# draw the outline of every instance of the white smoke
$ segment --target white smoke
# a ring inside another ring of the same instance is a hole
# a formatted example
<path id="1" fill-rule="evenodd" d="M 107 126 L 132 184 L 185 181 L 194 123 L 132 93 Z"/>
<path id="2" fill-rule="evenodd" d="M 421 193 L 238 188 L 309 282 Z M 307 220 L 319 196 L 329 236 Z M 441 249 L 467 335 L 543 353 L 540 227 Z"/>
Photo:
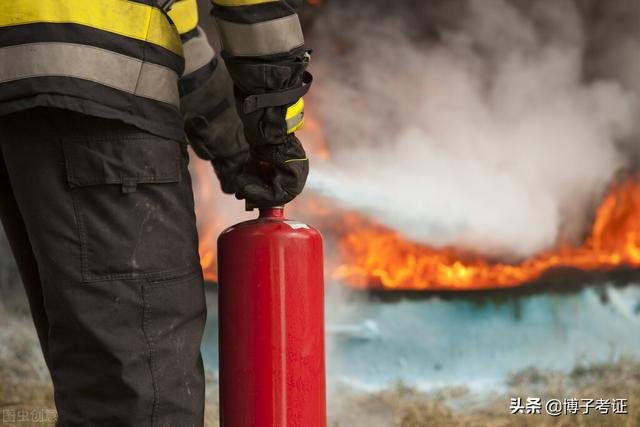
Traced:
<path id="1" fill-rule="evenodd" d="M 318 16 L 309 37 L 316 51 L 313 67 L 320 80 L 312 97 L 332 153 L 330 162 L 314 162 L 308 186 L 349 207 L 358 209 L 414 240 L 435 246 L 452 245 L 486 255 L 511 259 L 531 255 L 562 241 L 579 242 L 592 219 L 593 210 L 612 178 L 630 163 L 620 144 L 638 144 L 632 137 L 639 116 L 637 96 L 620 75 L 603 73 L 617 60 L 619 70 L 628 66 L 619 56 L 609 55 L 609 65 L 594 65 L 587 55 L 594 45 L 592 34 L 597 28 L 584 11 L 589 4 L 570 0 L 545 1 L 472 0 L 455 2 L 395 2 L 377 11 L 375 5 L 363 11 L 366 2 L 338 2 L 327 6 Z M 428 7 L 436 18 L 419 26 L 414 21 Z M 393 10 L 411 11 L 411 20 Z M 603 41 L 601 49 L 616 43 Z M 588 76 L 586 64 L 594 71 Z"/>

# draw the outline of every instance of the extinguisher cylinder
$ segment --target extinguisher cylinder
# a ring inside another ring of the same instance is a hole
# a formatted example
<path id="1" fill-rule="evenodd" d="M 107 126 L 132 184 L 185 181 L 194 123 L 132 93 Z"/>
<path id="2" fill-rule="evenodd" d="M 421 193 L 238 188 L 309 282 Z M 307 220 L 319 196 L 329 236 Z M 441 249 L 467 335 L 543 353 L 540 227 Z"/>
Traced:
<path id="1" fill-rule="evenodd" d="M 324 348 L 324 290 L 321 234 L 306 224 L 285 219 L 283 208 L 261 209 L 259 218 L 232 226 L 223 232 L 218 239 L 219 296 L 220 414 L 222 427 L 326 427 L 325 367 Z"/>

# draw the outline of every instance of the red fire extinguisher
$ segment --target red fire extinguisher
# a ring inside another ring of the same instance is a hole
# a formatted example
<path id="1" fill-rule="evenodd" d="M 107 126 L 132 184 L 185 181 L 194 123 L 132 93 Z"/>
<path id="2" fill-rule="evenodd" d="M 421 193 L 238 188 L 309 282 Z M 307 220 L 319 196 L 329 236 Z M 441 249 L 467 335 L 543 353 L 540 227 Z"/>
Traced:
<path id="1" fill-rule="evenodd" d="M 322 239 L 319 232 L 306 224 L 285 219 L 283 208 L 264 208 L 257 219 L 240 223 L 225 230 L 218 239 L 219 294 L 220 416 L 222 427 L 326 427 L 326 414 L 324 343 L 324 305 Z"/>

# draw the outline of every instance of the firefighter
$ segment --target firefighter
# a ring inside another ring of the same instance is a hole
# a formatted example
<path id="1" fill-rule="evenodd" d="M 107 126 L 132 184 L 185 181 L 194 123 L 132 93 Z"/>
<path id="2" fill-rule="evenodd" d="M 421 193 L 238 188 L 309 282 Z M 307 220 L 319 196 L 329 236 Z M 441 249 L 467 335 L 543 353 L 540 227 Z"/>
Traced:
<path id="1" fill-rule="evenodd" d="M 188 141 L 199 156 L 211 161 L 224 191 L 257 206 L 281 205 L 293 199 L 303 188 L 308 171 L 307 157 L 294 132 L 303 125 L 303 97 L 312 80 L 306 69 L 309 59 L 296 12 L 297 0 L 213 0 L 213 13 L 222 43 L 221 54 L 216 56 L 198 22 L 196 0 L 165 1 L 155 0 L 20 0 L 0 3 L 0 216 L 21 274 L 44 355 L 54 384 L 54 397 L 61 426 L 203 426 L 204 378 L 200 347 L 206 311 L 186 147 Z"/>

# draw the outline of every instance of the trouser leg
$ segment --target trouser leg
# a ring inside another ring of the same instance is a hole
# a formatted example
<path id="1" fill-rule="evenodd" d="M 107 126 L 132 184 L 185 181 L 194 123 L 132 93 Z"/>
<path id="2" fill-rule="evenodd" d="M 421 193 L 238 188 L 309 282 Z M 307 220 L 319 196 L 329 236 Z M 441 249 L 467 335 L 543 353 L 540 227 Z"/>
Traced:
<path id="1" fill-rule="evenodd" d="M 49 326 L 48 349 L 60 426 L 201 426 L 203 421 L 204 383 L 200 344 L 206 316 L 202 275 L 199 265 L 193 201 L 185 148 L 182 144 L 146 134 L 118 122 L 93 118 L 57 110 L 39 110 L 15 115 L 3 122 L 2 151 L 13 191 L 37 262 Z"/>
<path id="2" fill-rule="evenodd" d="M 42 290 L 36 262 L 22 216 L 18 208 L 9 180 L 2 154 L 0 149 L 0 219 L 16 262 L 28 300 L 31 313 L 45 360 L 48 366 L 48 337 L 49 325 L 45 310 Z"/>

